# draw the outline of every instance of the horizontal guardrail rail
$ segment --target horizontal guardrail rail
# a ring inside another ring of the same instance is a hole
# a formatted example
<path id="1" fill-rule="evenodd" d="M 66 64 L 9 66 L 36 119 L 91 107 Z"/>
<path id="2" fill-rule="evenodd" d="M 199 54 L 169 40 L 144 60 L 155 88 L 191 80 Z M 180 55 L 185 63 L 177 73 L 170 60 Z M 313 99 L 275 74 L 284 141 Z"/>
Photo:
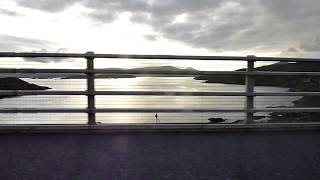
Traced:
<path id="1" fill-rule="evenodd" d="M 184 75 L 188 76 L 197 75 L 240 75 L 261 76 L 320 76 L 320 72 L 288 72 L 258 71 L 249 72 L 245 71 L 188 71 L 184 70 L 182 71 L 178 70 L 174 71 L 152 70 L 112 70 L 96 69 L 93 71 L 81 69 L 28 69 L 0 68 L 0 73 L 4 73 L 27 74 L 38 74 L 59 73 L 82 74 L 90 73 L 101 74 L 137 74 L 146 75 L 144 74 L 153 75 Z"/>
<path id="2" fill-rule="evenodd" d="M 313 107 L 303 108 L 254 108 L 254 98 L 258 96 L 320 96 L 320 92 L 254 92 L 254 80 L 256 76 L 320 76 L 320 72 L 290 72 L 254 71 L 254 64 L 256 61 L 283 62 L 320 62 L 320 59 L 302 58 L 289 58 L 261 57 L 249 56 L 245 57 L 229 56 L 191 56 L 169 55 L 144 55 L 122 54 L 94 54 L 93 52 L 81 53 L 28 53 L 0 52 L 0 58 L 12 58 L 16 57 L 25 58 L 84 58 L 87 63 L 87 69 L 27 69 L 5 68 L 0 68 L 0 73 L 28 74 L 40 74 L 59 73 L 82 74 L 86 74 L 87 87 L 87 91 L 55 91 L 47 90 L 43 91 L 37 90 L 0 90 L 0 95 L 16 96 L 29 95 L 83 95 L 87 96 L 87 108 L 24 108 L 6 108 L 0 109 L 0 113 L 88 113 L 88 125 L 96 125 L 95 117 L 97 113 L 147 113 L 164 112 L 168 113 L 175 112 L 189 113 L 220 112 L 241 112 L 246 113 L 246 117 L 245 124 L 253 123 L 254 113 L 263 112 L 320 112 L 320 108 Z M 95 91 L 95 74 L 116 74 L 155 75 L 163 74 L 170 75 L 183 75 L 187 76 L 202 75 L 237 75 L 245 77 L 245 82 L 246 92 L 207 92 L 153 91 Z M 246 105 L 244 109 L 187 109 L 161 108 L 95 108 L 95 96 L 102 95 L 155 96 L 241 96 L 246 97 Z M 207 71 L 181 70 L 173 71 L 145 70 L 126 70 L 122 69 L 116 70 L 112 70 L 98 69 L 94 68 L 94 58 L 99 58 L 136 59 L 158 59 L 191 60 L 234 61 L 247 61 L 247 66 L 246 71 Z"/>
<path id="3" fill-rule="evenodd" d="M 279 76 L 277 75 L 284 76 L 320 76 L 320 72 L 276 72 L 268 71 L 270 72 L 260 71 L 255 71 L 251 72 L 243 71 L 164 71 L 150 70 L 146 71 L 140 70 L 101 70 L 97 69 L 96 68 L 95 73 L 100 74 L 109 74 L 107 73 L 116 74 L 158 74 L 179 75 L 240 75 L 261 76 L 269 76 L 274 75 Z"/>
<path id="4" fill-rule="evenodd" d="M 0 57 L 14 57 L 37 58 L 41 57 L 66 58 L 106 58 L 129 59 L 163 59 L 186 60 L 218 60 L 241 61 L 271 61 L 294 62 L 319 62 L 320 59 L 308 58 L 290 58 L 268 57 L 263 57 L 249 56 L 245 57 L 241 56 L 204 56 L 170 55 L 147 55 L 125 54 L 100 54 L 80 53 L 31 53 L 25 52 L 27 53 L 5 52 L 0 52 Z"/>
<path id="5" fill-rule="evenodd" d="M 240 92 L 191 92 L 185 91 L 187 92 L 167 91 L 96 91 L 92 94 L 97 95 L 126 95 L 130 96 L 134 95 L 143 96 L 320 96 L 320 92 L 256 92 L 252 93 Z M 53 91 L 33 90 L 0 90 L 0 95 L 22 96 L 23 95 L 88 95 L 90 94 L 86 91 Z"/>

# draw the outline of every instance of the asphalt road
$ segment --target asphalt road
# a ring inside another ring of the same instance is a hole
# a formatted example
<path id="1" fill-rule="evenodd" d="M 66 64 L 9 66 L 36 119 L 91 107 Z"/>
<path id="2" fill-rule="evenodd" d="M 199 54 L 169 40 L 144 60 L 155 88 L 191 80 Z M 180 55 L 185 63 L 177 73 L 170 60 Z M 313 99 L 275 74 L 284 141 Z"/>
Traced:
<path id="1" fill-rule="evenodd" d="M 320 131 L 295 131 L 293 132 L 263 132 L 209 133 L 130 133 L 82 134 L 0 134 L 0 180 L 29 180 L 33 179 L 50 180 L 94 180 L 156 180 L 160 179 L 185 180 L 269 180 L 284 180 L 288 179 L 315 180 L 320 180 Z"/>

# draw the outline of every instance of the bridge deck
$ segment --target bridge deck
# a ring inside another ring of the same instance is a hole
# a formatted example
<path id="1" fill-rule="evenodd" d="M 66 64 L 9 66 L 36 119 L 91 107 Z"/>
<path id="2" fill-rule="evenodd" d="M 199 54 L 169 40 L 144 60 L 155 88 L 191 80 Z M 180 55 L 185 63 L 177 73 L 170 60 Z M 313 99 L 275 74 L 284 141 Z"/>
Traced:
<path id="1" fill-rule="evenodd" d="M 206 133 L 196 132 L 142 133 L 88 133 L 84 134 L 76 133 L 59 134 L 55 133 L 47 134 L 20 134 L 16 133 L 6 134 L 0 134 L 0 179 L 84 179 L 127 179 L 138 180 L 177 179 L 181 180 L 186 179 L 225 179 L 229 180 L 238 179 L 250 180 L 265 179 L 309 179 L 320 179 L 320 131 L 316 130 L 300 131 L 274 131 L 252 132 L 224 132 Z"/>

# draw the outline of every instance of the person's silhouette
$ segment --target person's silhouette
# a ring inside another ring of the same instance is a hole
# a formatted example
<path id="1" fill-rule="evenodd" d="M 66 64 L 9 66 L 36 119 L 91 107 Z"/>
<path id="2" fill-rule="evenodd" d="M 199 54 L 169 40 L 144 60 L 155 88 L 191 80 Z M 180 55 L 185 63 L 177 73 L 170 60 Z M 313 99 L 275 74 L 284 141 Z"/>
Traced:
<path id="1" fill-rule="evenodd" d="M 158 114 L 156 112 L 155 116 L 156 120 L 156 123 L 158 123 Z"/>

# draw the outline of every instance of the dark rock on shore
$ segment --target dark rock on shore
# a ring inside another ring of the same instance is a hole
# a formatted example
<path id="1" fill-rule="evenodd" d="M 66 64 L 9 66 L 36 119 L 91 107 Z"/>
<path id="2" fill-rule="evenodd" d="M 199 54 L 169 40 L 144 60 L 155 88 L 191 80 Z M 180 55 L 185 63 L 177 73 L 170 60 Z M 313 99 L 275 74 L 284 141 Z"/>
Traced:
<path id="1" fill-rule="evenodd" d="M 225 121 L 228 119 L 218 118 L 209 118 L 208 121 L 209 119 L 210 123 L 220 123 Z"/>
<path id="2" fill-rule="evenodd" d="M 262 119 L 267 117 L 265 116 L 254 116 L 254 120 L 259 120 Z"/>
<path id="3" fill-rule="evenodd" d="M 270 120 L 268 122 L 272 123 L 281 122 L 308 122 L 312 121 L 311 117 L 311 113 L 304 112 L 294 113 L 286 113 L 278 112 L 274 112 L 270 114 Z"/>
<path id="4" fill-rule="evenodd" d="M 237 120 L 230 123 L 231 124 L 240 124 L 244 121 L 242 120 Z"/>
<path id="5" fill-rule="evenodd" d="M 41 86 L 30 83 L 29 83 L 18 78 L 12 77 L 6 77 L 4 78 L 0 78 L 0 90 L 43 90 L 50 89 L 49 87 Z M 13 96 L 11 95 L 0 95 L 0 98 L 11 97 Z"/>

